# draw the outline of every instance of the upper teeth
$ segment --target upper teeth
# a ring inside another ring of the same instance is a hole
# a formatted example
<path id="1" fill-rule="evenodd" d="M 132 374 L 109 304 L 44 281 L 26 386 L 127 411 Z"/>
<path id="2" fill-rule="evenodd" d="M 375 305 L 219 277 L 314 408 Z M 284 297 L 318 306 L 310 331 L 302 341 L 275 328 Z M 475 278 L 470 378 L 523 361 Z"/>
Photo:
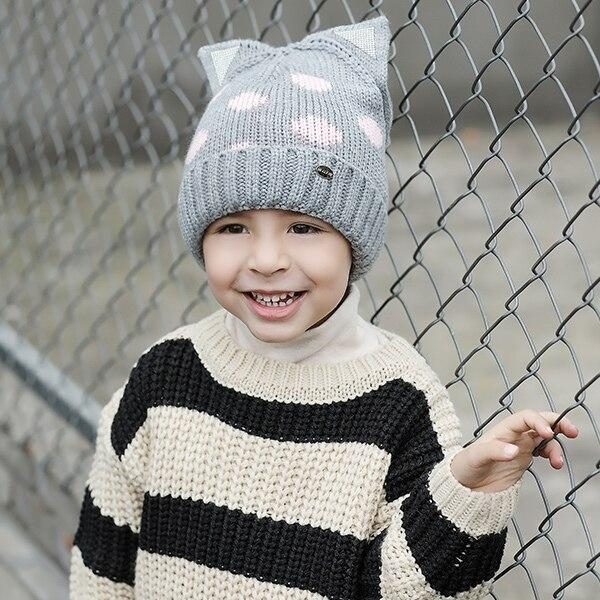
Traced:
<path id="1" fill-rule="evenodd" d="M 254 298 L 266 301 L 277 302 L 281 300 L 285 299 L 289 297 L 294 297 L 298 292 L 288 292 L 283 294 L 279 294 L 270 296 L 263 295 L 255 292 L 251 292 Z"/>

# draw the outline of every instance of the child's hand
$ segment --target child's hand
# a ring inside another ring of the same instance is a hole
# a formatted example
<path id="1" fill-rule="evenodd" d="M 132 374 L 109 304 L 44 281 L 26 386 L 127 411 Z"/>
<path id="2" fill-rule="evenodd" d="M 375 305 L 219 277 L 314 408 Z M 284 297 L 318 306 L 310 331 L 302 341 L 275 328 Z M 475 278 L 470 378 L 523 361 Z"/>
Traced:
<path id="1" fill-rule="evenodd" d="M 456 454 L 451 463 L 451 470 L 457 480 L 465 486 L 477 491 L 490 492 L 502 491 L 517 482 L 533 461 L 532 454 L 534 449 L 543 439 L 552 438 L 555 432 L 549 427 L 559 417 L 559 413 L 543 411 L 539 412 L 527 409 L 507 417 L 471 444 Z M 554 468 L 560 469 L 563 463 L 562 450 L 557 440 L 551 440 L 539 451 L 539 455 L 547 457 Z M 557 425 L 556 433 L 561 432 L 571 438 L 577 437 L 579 432 L 576 426 L 564 416 Z M 512 449 L 512 455 L 505 454 L 506 449 Z"/>

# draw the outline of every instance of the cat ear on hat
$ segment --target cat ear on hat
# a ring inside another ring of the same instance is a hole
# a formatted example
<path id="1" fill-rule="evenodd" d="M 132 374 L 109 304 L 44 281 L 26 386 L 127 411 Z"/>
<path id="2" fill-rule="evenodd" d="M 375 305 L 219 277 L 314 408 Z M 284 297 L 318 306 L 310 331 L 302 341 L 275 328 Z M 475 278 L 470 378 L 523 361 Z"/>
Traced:
<path id="1" fill-rule="evenodd" d="M 334 39 L 338 44 L 342 44 L 345 50 L 349 50 L 354 58 L 371 74 L 382 93 L 384 115 L 386 123 L 386 148 L 390 141 L 390 132 L 392 120 L 393 108 L 388 86 L 388 77 L 387 72 L 391 34 L 388 18 L 384 14 L 377 17 L 353 24 L 336 26 L 309 34 L 302 41 L 319 40 L 329 40 Z"/>
<path id="2" fill-rule="evenodd" d="M 234 72 L 242 65 L 249 67 L 274 52 L 274 48 L 266 43 L 250 39 L 234 39 L 206 45 L 198 48 L 197 55 L 205 71 L 213 97 L 218 93 L 231 78 Z"/>
<path id="3" fill-rule="evenodd" d="M 349 47 L 354 51 L 355 56 L 364 63 L 379 84 L 387 84 L 387 68 L 391 35 L 389 22 L 386 16 L 381 16 L 354 24 L 337 26 L 310 34 L 306 39 L 313 36 L 332 36 L 341 41 L 350 43 Z"/>

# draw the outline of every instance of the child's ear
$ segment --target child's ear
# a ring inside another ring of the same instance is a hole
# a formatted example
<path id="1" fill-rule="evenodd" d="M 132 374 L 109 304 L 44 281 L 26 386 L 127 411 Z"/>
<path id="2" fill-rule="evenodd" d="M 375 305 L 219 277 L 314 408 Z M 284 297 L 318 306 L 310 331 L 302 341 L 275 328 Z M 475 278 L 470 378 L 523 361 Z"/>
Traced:
<path id="1" fill-rule="evenodd" d="M 332 37 L 339 40 L 353 51 L 354 55 L 365 65 L 369 72 L 373 73 L 378 84 L 387 86 L 387 68 L 391 35 L 389 22 L 385 14 L 381 16 L 353 24 L 337 26 L 312 33 L 305 36 L 304 40 L 317 39 L 324 37 Z"/>
<path id="2" fill-rule="evenodd" d="M 207 45 L 200 47 L 197 54 L 206 73 L 213 97 L 214 97 L 229 80 L 233 72 L 241 63 L 247 68 L 275 51 L 273 47 L 263 42 L 250 39 L 235 39 Z"/>

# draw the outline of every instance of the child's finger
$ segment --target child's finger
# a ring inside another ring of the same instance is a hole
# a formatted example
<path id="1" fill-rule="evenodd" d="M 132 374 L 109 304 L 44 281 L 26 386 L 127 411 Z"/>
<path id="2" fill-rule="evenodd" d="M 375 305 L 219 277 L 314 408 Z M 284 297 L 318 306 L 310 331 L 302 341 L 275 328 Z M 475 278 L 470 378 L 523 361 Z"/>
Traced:
<path id="1" fill-rule="evenodd" d="M 513 444 L 507 444 L 499 440 L 495 439 L 485 443 L 485 450 L 479 457 L 481 463 L 484 464 L 488 462 L 499 461 L 506 461 L 514 459 L 519 452 L 519 447 Z"/>
<path id="2" fill-rule="evenodd" d="M 542 456 L 548 459 L 554 468 L 561 468 L 564 462 L 563 452 L 561 446 L 557 440 L 550 440 L 539 452 L 539 456 Z"/>
<path id="3" fill-rule="evenodd" d="M 579 430 L 567 417 L 562 417 L 554 429 L 555 433 L 561 432 L 568 437 L 573 438 L 578 436 Z M 540 414 L 549 420 L 547 421 L 552 425 L 556 419 L 556 413 L 551 412 L 547 411 L 542 411 Z"/>
<path id="4" fill-rule="evenodd" d="M 544 415 L 530 409 L 525 409 L 514 414 L 506 418 L 503 423 L 512 433 L 521 434 L 525 433 L 532 429 L 540 436 L 544 438 L 548 438 L 554 435 L 554 431 L 551 428 L 549 423 L 554 422 L 560 414 L 551 412 L 545 412 Z"/>

